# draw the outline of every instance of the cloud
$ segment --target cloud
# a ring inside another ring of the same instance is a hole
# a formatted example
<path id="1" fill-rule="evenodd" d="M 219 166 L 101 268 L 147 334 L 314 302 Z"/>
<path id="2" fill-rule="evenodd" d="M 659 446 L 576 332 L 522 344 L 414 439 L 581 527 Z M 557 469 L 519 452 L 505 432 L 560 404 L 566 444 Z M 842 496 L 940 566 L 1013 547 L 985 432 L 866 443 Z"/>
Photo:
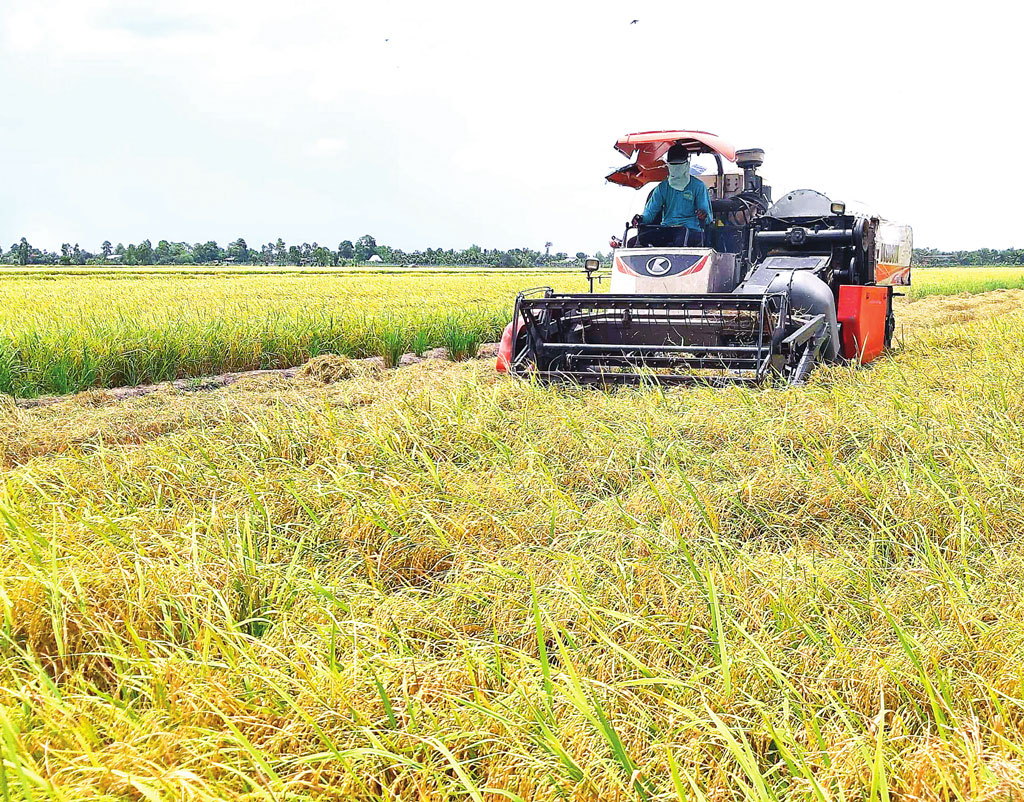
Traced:
<path id="1" fill-rule="evenodd" d="M 309 150 L 310 154 L 315 156 L 330 157 L 336 156 L 348 149 L 348 145 L 346 141 L 340 138 L 328 137 L 323 137 L 316 140 L 311 146 Z"/>
<path id="2" fill-rule="evenodd" d="M 620 163 L 610 144 L 629 130 L 690 127 L 716 131 L 739 146 L 763 146 L 768 152 L 764 178 L 779 192 L 806 185 L 847 200 L 861 196 L 883 212 L 916 225 L 918 243 L 944 246 L 1009 244 L 1019 226 L 1016 195 L 1021 166 L 983 163 L 1001 142 L 1016 142 L 1022 119 L 997 77 L 1016 74 L 1016 7 L 979 2 L 967 16 L 867 0 L 857 15 L 804 3 L 790 13 L 762 15 L 756 2 L 738 0 L 729 18 L 759 17 L 757 56 L 748 55 L 730 22 L 709 17 L 696 28 L 690 6 L 641 0 L 628 14 L 613 0 L 591 0 L 586 9 L 536 0 L 505 4 L 387 0 L 361 4 L 322 0 L 178 0 L 173 4 L 119 0 L 0 0 L 0 68 L 4 89 L 0 152 L 18 153 L 4 178 L 13 185 L 39 188 L 0 215 L 0 241 L 48 218 L 47 199 L 75 191 L 79 167 L 104 170 L 86 211 L 69 203 L 62 220 L 80 240 L 129 237 L 116 199 L 127 195 L 148 237 L 164 229 L 189 228 L 188 237 L 320 238 L 368 232 L 401 247 L 467 244 L 513 246 L 556 238 L 564 251 L 595 250 L 641 205 L 646 194 L 603 185 L 603 175 Z M 950 137 L 980 162 L 970 171 L 970 212 L 951 212 Z M 156 185 L 169 158 L 188 160 L 191 172 Z M 203 216 L 187 213 L 202 190 Z M 223 232 L 248 220 L 253 230 Z M 953 215 L 971 223 L 950 226 Z"/>
<path id="3" fill-rule="evenodd" d="M 97 26 L 126 31 L 132 34 L 152 39 L 176 36 L 182 33 L 202 33 L 211 31 L 210 23 L 195 15 L 170 14 L 137 7 L 133 5 L 119 4 L 107 8 L 95 16 Z"/>

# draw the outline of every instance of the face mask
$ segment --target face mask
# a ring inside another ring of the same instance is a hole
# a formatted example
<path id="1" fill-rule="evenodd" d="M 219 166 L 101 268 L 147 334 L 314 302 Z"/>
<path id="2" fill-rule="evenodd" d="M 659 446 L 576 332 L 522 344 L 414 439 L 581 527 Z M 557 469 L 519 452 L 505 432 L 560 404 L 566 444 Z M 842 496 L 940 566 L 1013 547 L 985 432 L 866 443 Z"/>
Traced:
<path id="1" fill-rule="evenodd" d="M 668 171 L 669 175 L 668 180 L 670 187 L 677 190 L 684 190 L 690 181 L 690 166 L 688 161 L 677 164 L 668 164 Z"/>

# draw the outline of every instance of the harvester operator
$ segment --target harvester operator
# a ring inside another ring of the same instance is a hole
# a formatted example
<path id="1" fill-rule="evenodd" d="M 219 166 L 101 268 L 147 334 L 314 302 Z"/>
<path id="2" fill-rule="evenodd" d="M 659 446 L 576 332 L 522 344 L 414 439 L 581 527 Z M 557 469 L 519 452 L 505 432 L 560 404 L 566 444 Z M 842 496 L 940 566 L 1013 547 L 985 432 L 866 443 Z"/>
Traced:
<path id="1" fill-rule="evenodd" d="M 640 230 L 640 240 L 649 245 L 702 247 L 704 243 L 704 227 L 713 219 L 708 189 L 704 183 L 690 174 L 690 155 L 685 146 L 677 144 L 670 147 L 665 157 L 669 174 L 667 179 L 658 184 L 647 200 L 643 213 L 634 218 L 634 223 L 646 226 L 661 226 L 655 229 Z"/>

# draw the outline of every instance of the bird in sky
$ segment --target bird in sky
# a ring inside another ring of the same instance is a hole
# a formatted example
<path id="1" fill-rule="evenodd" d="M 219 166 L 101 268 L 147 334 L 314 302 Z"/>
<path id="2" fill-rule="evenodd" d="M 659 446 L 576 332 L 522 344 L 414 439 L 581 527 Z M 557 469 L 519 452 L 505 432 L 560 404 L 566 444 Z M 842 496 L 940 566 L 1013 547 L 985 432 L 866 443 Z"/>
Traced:
<path id="1" fill-rule="evenodd" d="M 630 25 L 634 25 L 638 23 L 639 20 L 637 19 L 633 19 L 630 23 Z"/>

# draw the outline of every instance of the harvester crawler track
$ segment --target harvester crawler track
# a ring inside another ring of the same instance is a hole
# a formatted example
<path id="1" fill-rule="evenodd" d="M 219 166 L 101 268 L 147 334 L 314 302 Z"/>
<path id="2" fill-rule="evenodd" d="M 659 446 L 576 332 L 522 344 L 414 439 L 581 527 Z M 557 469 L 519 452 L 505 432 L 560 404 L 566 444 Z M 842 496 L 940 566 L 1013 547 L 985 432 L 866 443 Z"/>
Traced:
<path id="1" fill-rule="evenodd" d="M 813 366 L 825 320 L 794 315 L 785 293 L 756 294 L 632 295 L 559 294 L 547 287 L 521 293 L 517 298 L 514 320 L 521 321 L 510 363 L 513 375 L 536 376 L 539 380 L 599 384 L 616 384 L 649 381 L 660 384 L 761 382 L 771 377 L 802 378 Z"/>

